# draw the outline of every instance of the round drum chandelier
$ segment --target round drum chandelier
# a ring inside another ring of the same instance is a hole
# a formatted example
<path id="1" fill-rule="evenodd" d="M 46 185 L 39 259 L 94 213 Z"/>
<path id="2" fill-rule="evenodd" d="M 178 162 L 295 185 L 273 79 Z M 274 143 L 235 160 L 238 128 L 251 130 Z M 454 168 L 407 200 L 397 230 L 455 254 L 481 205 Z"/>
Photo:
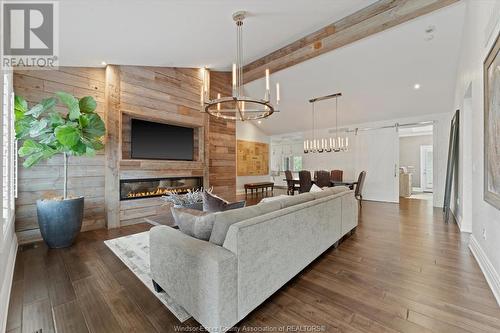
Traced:
<path id="1" fill-rule="evenodd" d="M 271 97 L 269 69 L 265 69 L 265 90 L 263 99 L 245 96 L 244 92 L 243 73 L 243 38 L 242 33 L 243 21 L 246 15 L 245 11 L 237 11 L 232 17 L 236 24 L 237 38 L 236 59 L 232 66 L 232 96 L 222 96 L 219 92 L 216 99 L 210 99 L 210 73 L 208 69 L 203 69 L 203 82 L 201 94 L 201 103 L 204 111 L 214 117 L 230 120 L 238 120 L 242 121 L 263 119 L 278 111 L 271 103 Z M 280 100 L 280 87 L 278 82 L 276 85 L 276 105 L 278 105 Z"/>

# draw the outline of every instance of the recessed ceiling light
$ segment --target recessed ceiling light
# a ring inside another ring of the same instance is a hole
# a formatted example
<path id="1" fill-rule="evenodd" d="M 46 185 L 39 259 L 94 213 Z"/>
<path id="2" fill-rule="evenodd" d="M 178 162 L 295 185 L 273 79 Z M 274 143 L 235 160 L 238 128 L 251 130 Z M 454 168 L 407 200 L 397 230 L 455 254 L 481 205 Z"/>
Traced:
<path id="1" fill-rule="evenodd" d="M 106 66 L 108 64 L 104 61 L 102 61 L 101 64 L 102 66 Z"/>
<path id="2" fill-rule="evenodd" d="M 416 83 L 417 84 L 413 84 L 415 85 L 413 86 L 415 90 L 421 89 L 419 88 L 421 87 L 420 84 Z"/>
<path id="3" fill-rule="evenodd" d="M 260 120 L 258 120 L 258 124 L 261 124 L 263 122 Z"/>

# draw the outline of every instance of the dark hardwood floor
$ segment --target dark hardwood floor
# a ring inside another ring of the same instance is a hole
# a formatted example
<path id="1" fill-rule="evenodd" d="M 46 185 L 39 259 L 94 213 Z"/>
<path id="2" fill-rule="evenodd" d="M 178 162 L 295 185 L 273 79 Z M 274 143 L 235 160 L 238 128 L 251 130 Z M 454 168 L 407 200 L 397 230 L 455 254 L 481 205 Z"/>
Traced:
<path id="1" fill-rule="evenodd" d="M 440 210 L 432 208 L 431 202 L 420 200 L 402 200 L 400 205 L 369 202 L 363 203 L 358 231 L 336 249 L 330 249 L 240 323 L 238 327 L 267 327 L 268 331 L 285 331 L 296 332 L 301 327 L 310 331 L 341 332 L 500 332 L 500 310 L 478 266 L 467 247 L 468 236 L 459 232 L 456 225 L 443 223 Z M 6 331 L 32 333 L 41 328 L 43 333 L 56 332 L 156 332 L 197 331 L 198 324 L 192 319 L 181 324 L 104 244 L 104 240 L 148 230 L 151 226 L 145 223 L 113 230 L 101 230 L 82 233 L 71 248 L 51 251 L 41 243 L 20 249 L 17 259 Z"/>

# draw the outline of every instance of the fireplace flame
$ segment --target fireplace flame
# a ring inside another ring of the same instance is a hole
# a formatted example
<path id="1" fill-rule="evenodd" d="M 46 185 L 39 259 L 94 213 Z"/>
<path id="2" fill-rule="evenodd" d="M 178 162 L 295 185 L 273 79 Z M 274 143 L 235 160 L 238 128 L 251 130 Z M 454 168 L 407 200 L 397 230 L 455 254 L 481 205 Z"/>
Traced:
<path id="1" fill-rule="evenodd" d="M 193 190 L 184 188 L 178 189 L 171 189 L 157 188 L 157 189 L 153 191 L 131 192 L 127 193 L 127 198 L 137 198 L 154 196 L 158 196 L 174 194 L 182 194 L 187 193 L 192 191 Z"/>

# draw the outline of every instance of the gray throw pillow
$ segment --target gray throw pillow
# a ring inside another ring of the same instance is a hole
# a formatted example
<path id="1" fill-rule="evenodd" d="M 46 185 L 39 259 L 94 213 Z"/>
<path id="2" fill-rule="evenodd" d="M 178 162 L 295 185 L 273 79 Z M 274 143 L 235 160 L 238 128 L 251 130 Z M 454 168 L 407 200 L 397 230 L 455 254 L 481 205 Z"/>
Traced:
<path id="1" fill-rule="evenodd" d="M 211 193 L 204 191 L 203 194 L 203 212 L 219 212 L 239 208 L 245 207 L 245 200 L 231 203 Z"/>
<path id="2" fill-rule="evenodd" d="M 192 237 L 202 240 L 209 240 L 212 232 L 214 221 L 214 215 L 207 212 L 204 212 L 197 210 L 185 208 L 179 208 L 171 207 L 171 211 L 175 221 L 181 232 Z"/>

